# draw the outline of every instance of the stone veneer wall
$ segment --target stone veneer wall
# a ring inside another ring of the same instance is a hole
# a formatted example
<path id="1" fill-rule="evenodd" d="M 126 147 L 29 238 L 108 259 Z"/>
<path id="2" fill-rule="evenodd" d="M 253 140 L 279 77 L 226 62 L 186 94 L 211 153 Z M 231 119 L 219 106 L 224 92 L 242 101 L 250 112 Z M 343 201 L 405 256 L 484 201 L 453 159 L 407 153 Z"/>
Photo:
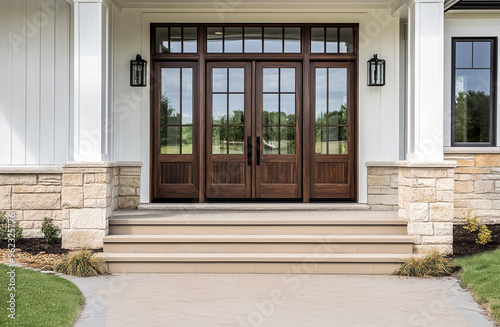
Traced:
<path id="1" fill-rule="evenodd" d="M 468 211 L 471 210 L 480 219 L 481 223 L 488 224 L 496 224 L 500 223 L 500 153 L 475 153 L 459 152 L 464 150 L 457 148 L 450 149 L 456 153 L 445 153 L 445 160 L 452 160 L 457 162 L 457 167 L 455 170 L 455 184 L 454 211 L 455 223 L 464 223 Z M 469 151 L 481 151 L 481 149 L 476 148 Z"/>
<path id="2" fill-rule="evenodd" d="M 367 162 L 368 180 L 368 200 L 367 204 L 371 207 L 372 210 L 398 210 L 398 189 L 399 185 L 398 180 L 398 167 L 396 167 L 394 162 Z"/>
<path id="3" fill-rule="evenodd" d="M 419 163 L 399 162 L 395 164 L 399 167 L 399 217 L 405 219 L 408 223 L 408 234 L 414 237 L 414 253 L 420 253 L 432 249 L 437 249 L 446 254 L 451 254 L 453 250 L 453 229 L 454 207 L 454 168 L 457 163 L 450 161 L 432 163 L 418 162 Z"/>
<path id="4" fill-rule="evenodd" d="M 119 209 L 136 209 L 139 203 L 140 181 L 140 171 L 141 163 L 135 162 L 100 162 L 96 163 L 66 163 L 59 167 L 0 167 L 0 210 L 15 214 L 17 220 L 24 229 L 23 236 L 29 238 L 44 236 L 40 230 L 44 217 L 53 218 L 56 225 L 62 227 L 63 247 L 72 248 L 87 246 L 97 248 L 102 246 L 102 238 L 107 232 L 107 220 L 112 216 L 112 212 Z"/>

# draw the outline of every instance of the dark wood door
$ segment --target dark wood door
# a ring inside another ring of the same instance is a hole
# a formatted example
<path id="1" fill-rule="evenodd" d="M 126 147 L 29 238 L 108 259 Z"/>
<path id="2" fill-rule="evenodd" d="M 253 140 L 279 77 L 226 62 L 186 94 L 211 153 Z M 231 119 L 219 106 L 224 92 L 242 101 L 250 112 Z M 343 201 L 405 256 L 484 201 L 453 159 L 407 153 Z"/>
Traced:
<path id="1" fill-rule="evenodd" d="M 314 134 L 308 142 L 313 152 L 311 164 L 311 199 L 356 199 L 357 151 L 357 128 L 355 62 L 316 62 L 311 64 L 311 120 Z"/>
<path id="2" fill-rule="evenodd" d="M 206 172 L 207 198 L 231 198 L 246 199 L 252 197 L 252 107 L 251 70 L 252 64 L 248 62 L 212 62 L 207 64 L 206 128 L 207 132 L 206 149 L 207 167 Z"/>
<path id="3" fill-rule="evenodd" d="M 198 164 L 198 145 L 195 141 L 198 137 L 198 98 L 197 63 L 187 62 L 157 62 L 154 66 L 154 71 L 153 110 L 151 123 L 153 132 L 153 152 L 152 156 L 153 166 L 152 174 L 153 186 L 153 198 L 190 199 L 198 198 L 199 173 Z"/>
<path id="4" fill-rule="evenodd" d="M 256 67 L 256 119 L 255 124 L 256 134 L 257 156 L 255 167 L 256 198 L 302 198 L 302 192 L 302 104 L 302 63 L 286 62 L 257 62 Z"/>

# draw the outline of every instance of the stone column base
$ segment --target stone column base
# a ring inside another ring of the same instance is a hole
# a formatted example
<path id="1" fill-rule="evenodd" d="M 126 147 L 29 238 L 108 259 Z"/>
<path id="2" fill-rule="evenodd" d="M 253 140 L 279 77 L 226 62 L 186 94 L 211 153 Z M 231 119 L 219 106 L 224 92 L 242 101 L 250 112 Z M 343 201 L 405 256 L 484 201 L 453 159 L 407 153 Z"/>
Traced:
<path id="1" fill-rule="evenodd" d="M 395 163 L 399 168 L 398 180 L 399 184 L 398 196 L 399 210 L 399 217 L 405 219 L 408 223 L 408 234 L 414 237 L 414 253 L 420 253 L 437 248 L 442 254 L 453 254 L 453 229 L 454 207 L 454 170 L 457 163 L 452 161 L 434 162 L 411 162 L 403 161 Z"/>

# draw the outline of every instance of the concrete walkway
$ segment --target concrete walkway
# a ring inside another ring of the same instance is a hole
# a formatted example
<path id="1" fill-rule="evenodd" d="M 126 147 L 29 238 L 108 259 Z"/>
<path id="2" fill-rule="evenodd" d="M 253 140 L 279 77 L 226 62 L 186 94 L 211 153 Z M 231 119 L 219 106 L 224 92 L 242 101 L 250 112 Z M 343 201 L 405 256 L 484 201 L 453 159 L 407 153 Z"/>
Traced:
<path id="1" fill-rule="evenodd" d="M 68 277 L 81 288 L 86 298 L 86 306 L 75 327 L 124 326 L 143 326 L 202 327 L 221 326 L 252 327 L 257 326 L 310 327 L 335 326 L 475 326 L 495 326 L 483 310 L 474 302 L 470 294 L 461 288 L 457 280 L 453 278 L 432 279 L 403 278 L 388 276 L 379 276 L 285 275 L 118 275 L 84 279 Z"/>

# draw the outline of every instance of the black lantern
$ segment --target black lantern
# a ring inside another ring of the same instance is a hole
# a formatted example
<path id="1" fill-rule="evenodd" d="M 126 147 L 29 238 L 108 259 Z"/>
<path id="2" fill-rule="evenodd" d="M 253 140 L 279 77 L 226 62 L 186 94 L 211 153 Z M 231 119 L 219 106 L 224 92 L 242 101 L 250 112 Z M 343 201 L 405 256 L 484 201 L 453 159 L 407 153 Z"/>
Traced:
<path id="1" fill-rule="evenodd" d="M 377 54 L 374 54 L 373 58 L 368 61 L 368 86 L 384 86 L 385 84 L 385 60 L 381 59 L 378 59 Z"/>
<path id="2" fill-rule="evenodd" d="M 136 59 L 130 61 L 130 86 L 135 87 L 142 87 L 147 86 L 146 79 L 147 60 L 142 59 L 141 55 L 137 54 Z"/>

